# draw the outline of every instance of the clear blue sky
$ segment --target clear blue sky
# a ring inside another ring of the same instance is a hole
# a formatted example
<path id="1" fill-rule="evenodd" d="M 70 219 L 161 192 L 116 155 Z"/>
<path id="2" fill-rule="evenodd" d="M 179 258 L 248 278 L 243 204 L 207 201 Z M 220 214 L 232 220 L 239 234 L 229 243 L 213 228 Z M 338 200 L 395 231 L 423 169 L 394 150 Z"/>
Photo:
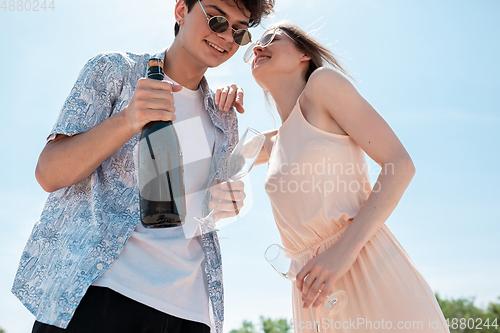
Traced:
<path id="1" fill-rule="evenodd" d="M 276 15 L 264 23 L 268 25 L 285 18 L 300 25 L 334 50 L 355 77 L 359 91 L 390 124 L 413 158 L 417 173 L 399 205 L 387 223 L 427 279 L 433 290 L 448 298 L 476 297 L 476 305 L 484 306 L 500 297 L 499 221 L 500 183 L 498 148 L 500 141 L 499 83 L 500 3 L 496 0 L 462 1 L 400 0 L 277 0 Z M 47 194 L 38 185 L 34 177 L 34 167 L 47 135 L 82 66 L 90 57 L 105 51 L 153 52 L 167 47 L 173 40 L 173 0 L 124 1 L 120 0 L 55 0 L 55 11 L 0 11 L 0 124 L 2 143 L 0 199 L 0 255 L 2 266 L 0 273 L 0 326 L 10 333 L 29 332 L 33 318 L 10 293 L 11 284 L 26 240 L 42 209 Z M 290 284 L 275 274 L 262 257 L 266 246 L 279 240 L 263 185 L 267 167 L 259 166 L 251 173 L 252 207 L 243 217 L 221 230 L 226 290 L 226 330 L 237 328 L 244 319 L 257 321 L 259 315 L 291 318 Z M 279 117 L 275 114 L 276 124 L 270 118 L 262 93 L 251 77 L 249 67 L 241 61 L 243 49 L 217 70 L 209 70 L 207 76 L 213 88 L 235 82 L 246 89 L 246 113 L 240 117 L 240 131 L 250 126 L 262 131 L 280 126 Z M 263 28 L 252 29 L 255 36 L 260 36 Z M 376 169 L 372 168 L 371 178 L 376 179 Z"/>

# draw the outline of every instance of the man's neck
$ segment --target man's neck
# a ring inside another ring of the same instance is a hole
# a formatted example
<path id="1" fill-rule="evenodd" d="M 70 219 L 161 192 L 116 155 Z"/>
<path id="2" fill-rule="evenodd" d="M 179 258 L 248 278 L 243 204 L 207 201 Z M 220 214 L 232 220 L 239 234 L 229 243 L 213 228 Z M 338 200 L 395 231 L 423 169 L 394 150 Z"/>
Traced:
<path id="1" fill-rule="evenodd" d="M 190 54 L 180 47 L 178 43 L 174 40 L 174 42 L 170 48 L 166 50 L 164 61 L 164 73 L 170 78 L 182 86 L 192 90 L 197 90 L 201 80 L 203 77 L 208 67 L 200 65 L 198 60 L 193 58 Z"/>

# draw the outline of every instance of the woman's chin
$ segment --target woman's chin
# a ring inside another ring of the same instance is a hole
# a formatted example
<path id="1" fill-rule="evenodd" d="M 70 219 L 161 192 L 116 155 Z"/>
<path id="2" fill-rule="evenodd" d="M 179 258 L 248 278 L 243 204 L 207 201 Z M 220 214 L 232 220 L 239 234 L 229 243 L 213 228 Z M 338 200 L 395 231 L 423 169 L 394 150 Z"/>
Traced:
<path id="1" fill-rule="evenodd" d="M 257 84 L 262 88 L 265 89 L 266 74 L 265 71 L 260 71 L 258 67 L 252 69 L 252 75 Z"/>
<path id="2" fill-rule="evenodd" d="M 257 79 L 255 79 L 255 81 L 260 88 L 264 90 L 268 90 L 266 88 L 266 85 L 261 81 Z"/>

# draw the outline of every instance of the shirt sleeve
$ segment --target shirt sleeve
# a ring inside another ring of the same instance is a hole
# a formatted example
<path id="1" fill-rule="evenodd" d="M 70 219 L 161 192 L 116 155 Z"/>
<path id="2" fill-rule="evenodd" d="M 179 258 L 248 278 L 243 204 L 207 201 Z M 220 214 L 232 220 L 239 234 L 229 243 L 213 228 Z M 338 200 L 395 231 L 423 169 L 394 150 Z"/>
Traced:
<path id="1" fill-rule="evenodd" d="M 228 153 L 230 154 L 234 149 L 238 143 L 239 141 L 238 122 L 238 117 L 237 119 L 236 111 L 233 106 L 233 108 L 234 116 L 231 121 L 231 127 L 230 127 L 232 130 L 229 138 Z"/>
<path id="2" fill-rule="evenodd" d="M 62 134 L 70 136 L 87 131 L 110 116 L 113 111 L 113 107 L 119 96 L 123 85 L 123 78 L 119 75 L 117 58 L 110 53 L 98 55 L 90 59 L 85 65 L 81 71 L 73 87 L 65 101 L 57 119 L 47 139 L 49 141 L 55 138 L 56 134 Z"/>

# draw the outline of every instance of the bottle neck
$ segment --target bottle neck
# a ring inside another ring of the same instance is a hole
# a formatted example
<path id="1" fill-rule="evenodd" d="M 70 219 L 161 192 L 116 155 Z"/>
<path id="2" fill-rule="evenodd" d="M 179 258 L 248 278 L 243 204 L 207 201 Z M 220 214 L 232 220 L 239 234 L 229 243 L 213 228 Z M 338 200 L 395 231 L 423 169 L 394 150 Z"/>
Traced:
<path id="1" fill-rule="evenodd" d="M 164 79 L 164 75 L 163 70 L 161 67 L 156 66 L 152 66 L 148 68 L 147 74 L 147 78 L 151 79 L 162 80 Z"/>

